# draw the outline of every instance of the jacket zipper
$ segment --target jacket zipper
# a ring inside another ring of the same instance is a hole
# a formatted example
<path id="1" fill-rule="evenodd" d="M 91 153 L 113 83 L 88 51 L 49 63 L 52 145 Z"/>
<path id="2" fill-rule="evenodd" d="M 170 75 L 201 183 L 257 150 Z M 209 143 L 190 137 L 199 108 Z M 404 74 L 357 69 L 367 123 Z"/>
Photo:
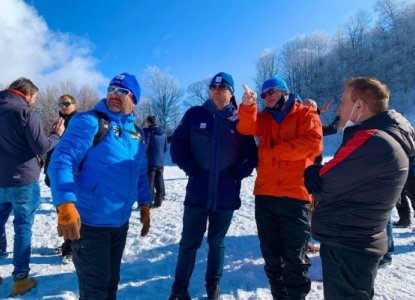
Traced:
<path id="1" fill-rule="evenodd" d="M 219 130 L 220 126 L 220 119 L 216 118 L 216 114 L 213 114 L 214 118 L 214 138 L 215 136 L 214 144 L 214 154 L 212 182 L 212 196 L 211 211 L 216 211 L 217 203 L 217 197 L 216 180 L 217 158 L 217 154 L 218 140 L 219 138 L 217 134 Z"/>
<path id="2" fill-rule="evenodd" d="M 281 170 L 281 164 L 280 160 L 277 160 L 278 173 L 277 176 L 277 195 L 280 196 L 280 186 Z M 278 144 L 281 140 L 281 128 L 282 127 L 278 126 Z"/>

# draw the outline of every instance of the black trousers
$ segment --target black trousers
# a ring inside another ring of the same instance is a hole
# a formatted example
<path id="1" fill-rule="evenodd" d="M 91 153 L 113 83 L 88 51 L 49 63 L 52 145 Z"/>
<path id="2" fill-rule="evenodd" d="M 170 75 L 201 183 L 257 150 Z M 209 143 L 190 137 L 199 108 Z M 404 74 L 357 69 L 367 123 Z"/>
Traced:
<path id="1" fill-rule="evenodd" d="M 82 224 L 81 231 L 81 239 L 72 241 L 73 259 L 78 279 L 78 283 L 80 296 L 80 300 L 115 300 L 120 278 L 120 273 L 121 261 L 126 241 L 127 234 L 129 226 L 127 221 L 123 226 L 117 228 L 111 227 L 95 227 Z"/>
<path id="2" fill-rule="evenodd" d="M 397 203 L 396 206 L 400 219 L 405 219 L 410 218 L 411 214 L 411 212 L 410 205 L 415 211 L 415 178 L 411 177 L 407 179 L 407 181 L 403 190 L 402 190 L 400 198 Z"/>
<path id="3" fill-rule="evenodd" d="M 367 254 L 364 252 L 352 250 L 341 247 L 333 246 L 322 243 L 320 249 L 320 256 L 322 261 L 324 292 L 324 299 L 327 300 L 362 300 L 373 299 L 374 295 L 374 284 L 377 273 L 378 266 L 381 256 Z"/>
<path id="4" fill-rule="evenodd" d="M 156 207 L 162 206 L 161 205 L 165 194 L 164 189 L 164 180 L 163 175 L 164 167 L 162 166 L 151 166 L 149 165 L 147 169 L 147 173 L 151 192 L 153 201 L 154 202 L 153 206 Z"/>
<path id="5" fill-rule="evenodd" d="M 265 272 L 269 280 L 272 296 L 276 299 L 288 299 L 292 300 L 301 299 L 305 299 L 311 288 L 311 282 L 308 272 L 311 263 L 306 254 L 306 247 L 310 237 L 310 204 L 306 201 L 285 197 L 263 196 L 256 196 L 255 201 L 255 214 L 262 255 L 265 261 Z"/>
<path id="6" fill-rule="evenodd" d="M 67 254 L 71 254 L 73 253 L 72 248 L 72 240 L 68 239 L 65 239 L 63 244 L 62 245 L 62 256 L 69 255 Z"/>

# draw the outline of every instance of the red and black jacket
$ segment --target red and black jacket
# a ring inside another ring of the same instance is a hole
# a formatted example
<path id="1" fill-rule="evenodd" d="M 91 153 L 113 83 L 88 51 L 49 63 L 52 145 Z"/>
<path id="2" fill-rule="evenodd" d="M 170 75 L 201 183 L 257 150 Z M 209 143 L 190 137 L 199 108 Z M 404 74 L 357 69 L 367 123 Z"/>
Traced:
<path id="1" fill-rule="evenodd" d="M 358 125 L 345 129 L 342 144 L 335 154 L 334 158 L 321 168 L 319 174 L 323 182 L 321 193 L 312 193 L 318 203 L 312 222 L 312 236 L 323 243 L 366 252 L 381 256 L 387 252 L 387 235 L 385 230 L 392 209 L 396 203 L 407 178 L 409 167 L 409 158 L 415 155 L 415 143 L 413 139 L 413 128 L 405 118 L 395 111 L 391 110 L 380 113 L 374 116 Z"/>

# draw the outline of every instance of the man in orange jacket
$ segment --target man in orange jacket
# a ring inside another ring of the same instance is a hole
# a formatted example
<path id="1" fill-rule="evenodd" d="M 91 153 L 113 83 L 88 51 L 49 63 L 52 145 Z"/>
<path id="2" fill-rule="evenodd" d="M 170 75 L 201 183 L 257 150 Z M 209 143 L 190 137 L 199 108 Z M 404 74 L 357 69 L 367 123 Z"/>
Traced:
<path id="1" fill-rule="evenodd" d="M 294 94 L 290 94 L 289 90 L 284 80 L 278 77 L 273 77 L 263 83 L 261 97 L 266 101 L 266 108 L 261 112 L 257 113 L 256 94 L 244 85 L 245 91 L 238 114 L 240 120 L 236 128 L 239 132 L 246 135 L 255 135 L 260 139 L 258 156 L 257 177 L 254 190 L 255 200 L 255 215 L 262 254 L 265 261 L 265 271 L 270 283 L 271 292 L 274 299 L 304 299 L 311 289 L 311 282 L 307 272 L 311 264 L 306 254 L 306 247 L 310 237 L 310 205 L 311 197 L 304 185 L 303 175 L 305 168 L 313 164 L 314 160 L 322 151 L 322 128 L 320 119 L 315 109 L 301 105 Z"/>

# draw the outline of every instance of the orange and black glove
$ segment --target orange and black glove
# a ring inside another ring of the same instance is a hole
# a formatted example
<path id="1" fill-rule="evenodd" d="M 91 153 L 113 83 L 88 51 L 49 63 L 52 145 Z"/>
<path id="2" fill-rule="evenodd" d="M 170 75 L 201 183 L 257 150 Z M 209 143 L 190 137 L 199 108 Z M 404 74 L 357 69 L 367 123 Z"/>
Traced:
<path id="1" fill-rule="evenodd" d="M 147 235 L 149 231 L 150 227 L 150 207 L 148 206 L 140 206 L 140 221 L 143 225 L 141 232 L 141 236 L 143 237 Z"/>
<path id="2" fill-rule="evenodd" d="M 71 240 L 78 239 L 80 238 L 80 234 L 81 222 L 79 214 L 73 202 L 68 202 L 58 206 L 58 224 L 57 228 L 59 237 L 63 237 Z"/>

